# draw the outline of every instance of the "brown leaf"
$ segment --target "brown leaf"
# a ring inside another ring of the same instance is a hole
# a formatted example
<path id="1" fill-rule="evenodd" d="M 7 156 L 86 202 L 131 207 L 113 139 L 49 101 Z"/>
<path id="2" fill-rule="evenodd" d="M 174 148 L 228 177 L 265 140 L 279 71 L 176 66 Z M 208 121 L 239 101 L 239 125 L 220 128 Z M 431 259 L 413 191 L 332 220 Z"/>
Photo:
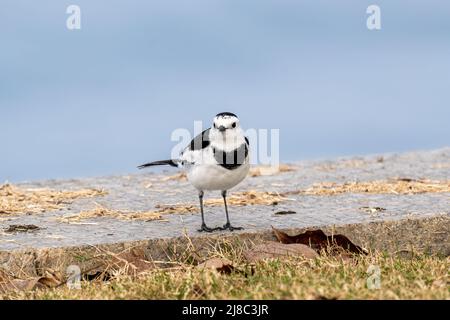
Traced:
<path id="1" fill-rule="evenodd" d="M 36 277 L 28 279 L 13 279 L 0 282 L 0 292 L 17 291 L 28 291 L 36 289 L 51 288 L 59 286 L 62 283 L 57 278 L 51 275 L 43 277 Z"/>
<path id="2" fill-rule="evenodd" d="M 328 238 L 328 242 L 338 246 L 350 252 L 354 253 L 363 254 L 367 254 L 367 250 L 361 247 L 356 245 L 352 242 L 345 236 L 340 234 L 336 234 L 338 235 L 331 236 L 327 236 Z"/>
<path id="3" fill-rule="evenodd" d="M 227 259 L 221 258 L 212 258 L 198 265 L 197 264 L 197 268 L 202 269 L 213 269 L 221 273 L 226 274 L 230 274 L 234 269 L 234 265 L 233 267 L 232 262 Z"/>
<path id="4" fill-rule="evenodd" d="M 26 291 L 34 289 L 36 285 L 38 282 L 38 278 L 34 278 L 30 279 L 25 279 L 27 280 L 19 279 L 14 279 L 0 283 L 0 292 L 3 293 L 10 291 Z"/>
<path id="5" fill-rule="evenodd" d="M 40 284 L 41 284 L 46 287 L 51 288 L 59 286 L 61 283 L 62 282 L 55 277 L 53 276 L 45 276 L 47 277 L 43 277 L 39 278 L 37 282 Z"/>
<path id="6" fill-rule="evenodd" d="M 113 277 L 114 276 L 110 273 L 106 271 L 95 271 L 97 272 L 92 272 L 86 273 L 82 275 L 82 280 L 85 281 L 110 281 Z"/>
<path id="7" fill-rule="evenodd" d="M 135 267 L 134 272 L 140 273 L 150 269 L 154 267 L 154 264 L 149 261 L 145 258 L 145 253 L 143 249 L 134 248 L 128 252 L 123 252 L 117 255 L 124 261 L 120 261 L 116 263 L 116 267 L 117 266 L 124 268 L 125 264 L 130 264 L 134 266 Z"/>
<path id="8" fill-rule="evenodd" d="M 309 230 L 301 234 L 291 236 L 282 231 L 272 227 L 274 233 L 277 239 L 282 243 L 287 244 L 294 243 L 298 243 L 306 245 L 312 248 L 317 251 L 324 249 L 334 248 L 338 247 L 353 253 L 366 254 L 366 250 L 354 244 L 345 236 L 340 234 L 328 236 L 320 229 L 314 230 Z"/>
<path id="9" fill-rule="evenodd" d="M 257 245 L 243 253 L 247 261 L 251 262 L 255 262 L 261 260 L 273 258 L 294 257 L 302 257 L 312 259 L 318 256 L 318 255 L 314 250 L 307 246 L 303 244 L 286 244 L 274 242 L 269 242 L 259 245 Z"/>

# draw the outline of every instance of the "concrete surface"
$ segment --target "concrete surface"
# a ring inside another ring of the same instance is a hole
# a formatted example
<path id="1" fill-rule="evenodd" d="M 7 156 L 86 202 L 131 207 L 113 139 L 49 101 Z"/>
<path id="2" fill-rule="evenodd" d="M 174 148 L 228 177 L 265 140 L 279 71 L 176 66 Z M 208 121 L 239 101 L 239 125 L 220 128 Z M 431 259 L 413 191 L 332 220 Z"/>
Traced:
<path id="1" fill-rule="evenodd" d="M 125 176 L 119 176 L 53 181 L 54 180 L 19 184 L 24 187 L 43 187 L 57 189 L 103 188 L 109 192 L 108 196 L 77 200 L 64 210 L 31 215 L 0 216 L 0 251 L 86 246 L 148 240 L 167 239 L 187 235 L 194 237 L 203 236 L 196 231 L 200 224 L 200 214 L 175 214 L 164 216 L 169 221 L 124 221 L 111 218 L 96 218 L 83 221 L 90 224 L 69 224 L 55 221 L 55 218 L 76 213 L 94 207 L 96 202 L 112 209 L 143 211 L 154 209 L 157 204 L 191 203 L 197 204 L 196 190 L 185 181 L 162 181 L 166 175 L 177 173 L 171 169 L 168 173 L 158 174 L 147 171 L 140 172 L 136 169 L 135 173 Z M 237 226 L 243 226 L 245 230 L 237 232 L 248 234 L 268 231 L 271 226 L 282 229 L 302 228 L 367 223 L 371 222 L 394 221 L 407 218 L 420 219 L 434 217 L 444 217 L 443 223 L 448 224 L 450 212 L 450 193 L 427 193 L 411 195 L 379 194 L 353 194 L 349 193 L 333 196 L 290 195 L 289 200 L 274 206 L 230 206 L 230 215 L 232 223 Z M 418 179 L 424 178 L 443 181 L 450 180 L 450 147 L 438 150 L 348 158 L 322 161 L 305 161 L 294 163 L 295 171 L 269 176 L 250 177 L 232 191 L 254 190 L 280 192 L 304 189 L 318 182 L 329 182 L 368 181 L 400 177 Z M 224 207 L 205 207 L 207 225 L 212 226 L 224 225 L 225 220 Z M 13 224 L 34 224 L 42 229 L 25 233 L 7 233 L 3 231 Z M 359 208 L 367 206 L 386 208 L 383 212 L 367 213 Z M 274 213 L 283 210 L 292 210 L 297 214 L 275 215 Z M 220 193 L 207 193 L 206 197 L 220 198 Z"/>

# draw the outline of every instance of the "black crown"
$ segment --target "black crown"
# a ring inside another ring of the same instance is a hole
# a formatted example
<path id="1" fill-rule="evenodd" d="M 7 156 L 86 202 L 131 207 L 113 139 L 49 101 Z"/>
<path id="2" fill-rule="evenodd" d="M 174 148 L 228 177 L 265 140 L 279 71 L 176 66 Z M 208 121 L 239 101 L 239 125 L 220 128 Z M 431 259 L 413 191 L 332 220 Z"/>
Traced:
<path id="1" fill-rule="evenodd" d="M 224 112 L 217 114 L 216 117 L 220 117 L 229 116 L 236 117 L 237 119 L 237 117 L 234 113 L 228 112 Z"/>

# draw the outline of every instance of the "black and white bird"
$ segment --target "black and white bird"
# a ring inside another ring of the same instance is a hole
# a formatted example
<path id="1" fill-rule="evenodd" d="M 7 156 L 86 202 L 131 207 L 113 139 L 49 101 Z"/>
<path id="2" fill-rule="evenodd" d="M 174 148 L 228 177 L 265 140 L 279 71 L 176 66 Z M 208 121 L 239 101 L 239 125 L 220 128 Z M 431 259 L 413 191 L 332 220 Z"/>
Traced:
<path id="1" fill-rule="evenodd" d="M 157 161 L 144 164 L 138 167 L 140 169 L 152 166 L 163 165 L 169 165 L 185 169 L 188 180 L 198 191 L 202 220 L 202 224 L 199 231 L 211 232 L 217 230 L 239 230 L 243 228 L 231 226 L 226 199 L 228 190 L 241 182 L 247 176 L 250 167 L 249 160 L 249 142 L 240 126 L 239 119 L 235 114 L 228 112 L 224 112 L 216 115 L 214 118 L 212 127 L 204 131 L 193 139 L 190 143 L 181 153 L 179 159 L 174 159 Z M 227 223 L 222 227 L 210 228 L 205 224 L 203 204 L 204 191 L 220 190 L 224 201 L 224 203 Z"/>

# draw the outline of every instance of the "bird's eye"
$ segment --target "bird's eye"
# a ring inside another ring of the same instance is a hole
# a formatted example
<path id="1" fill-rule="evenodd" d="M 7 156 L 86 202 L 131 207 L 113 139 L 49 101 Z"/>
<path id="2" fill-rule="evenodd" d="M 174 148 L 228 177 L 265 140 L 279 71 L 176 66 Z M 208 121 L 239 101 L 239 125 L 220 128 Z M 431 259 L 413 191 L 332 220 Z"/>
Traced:
<path id="1" fill-rule="evenodd" d="M 213 127 L 216 128 L 217 128 L 216 123 L 213 123 Z"/>
<path id="2" fill-rule="evenodd" d="M 232 128 L 235 128 L 236 126 L 236 122 L 233 122 L 232 124 Z"/>

